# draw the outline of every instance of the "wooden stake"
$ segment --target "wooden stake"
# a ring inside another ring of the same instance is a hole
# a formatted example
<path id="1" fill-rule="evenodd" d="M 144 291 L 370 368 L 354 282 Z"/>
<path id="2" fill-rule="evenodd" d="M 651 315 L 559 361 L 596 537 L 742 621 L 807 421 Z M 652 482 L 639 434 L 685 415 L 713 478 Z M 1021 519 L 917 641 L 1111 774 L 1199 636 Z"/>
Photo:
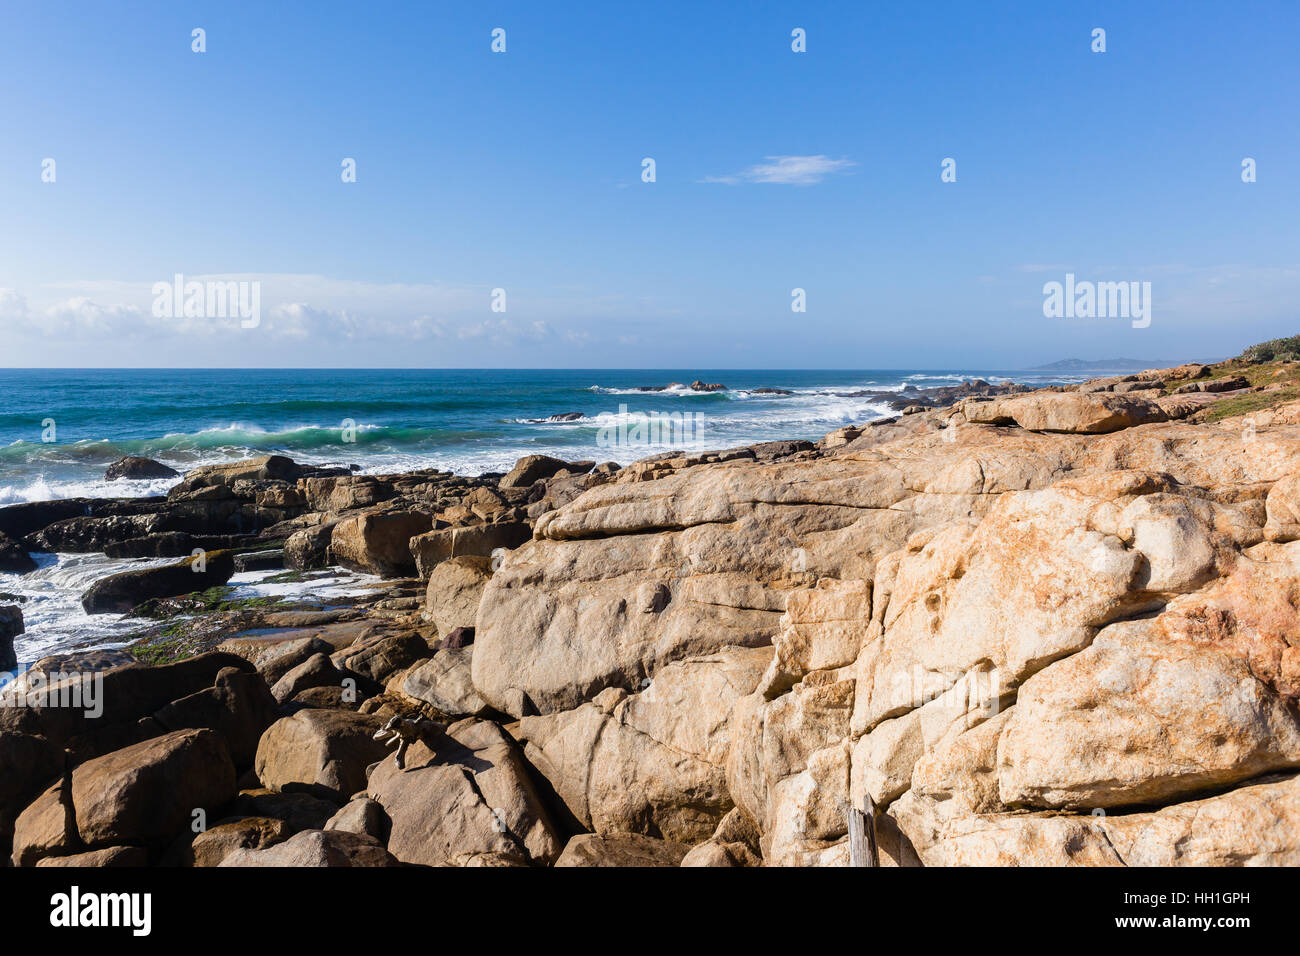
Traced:
<path id="1" fill-rule="evenodd" d="M 850 856 L 850 865 L 856 867 L 878 867 L 879 863 L 874 802 L 868 793 L 864 798 L 863 811 L 850 806 L 846 807 Z"/>

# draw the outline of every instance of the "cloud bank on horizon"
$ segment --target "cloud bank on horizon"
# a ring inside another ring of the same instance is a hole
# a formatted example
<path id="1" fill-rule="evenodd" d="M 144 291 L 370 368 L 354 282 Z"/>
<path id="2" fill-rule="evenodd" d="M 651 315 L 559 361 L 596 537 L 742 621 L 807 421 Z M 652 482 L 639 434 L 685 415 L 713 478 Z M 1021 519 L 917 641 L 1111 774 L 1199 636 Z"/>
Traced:
<path id="1" fill-rule="evenodd" d="M 1239 11 L 1101 2 L 1084 14 L 1012 2 L 991 31 L 983 8 L 712 11 L 677 2 L 593 22 L 578 5 L 442 10 L 354 17 L 339 3 L 310 4 L 269 19 L 245 2 L 188 12 L 155 2 L 118 10 L 85 5 L 76 31 L 57 10 L 22 7 L 0 39 L 0 106 L 8 117 L 0 162 L 0 366 L 397 366 L 1026 367 L 1066 357 L 1213 358 L 1298 329 L 1300 250 L 1290 211 L 1300 207 L 1300 134 L 1287 109 L 1300 83 L 1290 44 L 1300 12 L 1280 0 Z M 1142 325 L 1096 301 L 1045 314 L 1044 289 L 1077 276 L 1079 289 L 1150 288 L 1150 322 Z"/>

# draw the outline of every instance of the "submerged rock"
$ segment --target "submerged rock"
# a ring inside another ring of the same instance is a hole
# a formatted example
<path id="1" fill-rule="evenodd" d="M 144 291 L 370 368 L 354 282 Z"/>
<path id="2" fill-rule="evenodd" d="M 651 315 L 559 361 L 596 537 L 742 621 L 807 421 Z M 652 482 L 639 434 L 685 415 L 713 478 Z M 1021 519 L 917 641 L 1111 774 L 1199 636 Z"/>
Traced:
<path id="1" fill-rule="evenodd" d="M 147 600 L 181 595 L 225 584 L 235 572 L 233 556 L 227 551 L 212 551 L 171 565 L 121 572 L 96 581 L 82 596 L 82 606 L 88 614 L 111 613 L 125 613 Z"/>
<path id="2" fill-rule="evenodd" d="M 127 456 L 109 465 L 105 473 L 106 480 L 129 479 L 147 479 L 180 477 L 180 472 L 152 459 L 135 456 Z"/>

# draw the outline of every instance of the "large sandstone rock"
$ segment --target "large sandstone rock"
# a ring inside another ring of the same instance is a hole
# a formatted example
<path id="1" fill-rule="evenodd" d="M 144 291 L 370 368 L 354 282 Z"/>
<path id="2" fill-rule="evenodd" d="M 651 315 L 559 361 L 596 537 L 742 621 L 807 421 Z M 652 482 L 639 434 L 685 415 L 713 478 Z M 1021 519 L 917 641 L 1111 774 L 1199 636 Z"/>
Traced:
<path id="1" fill-rule="evenodd" d="M 333 527 L 330 540 L 330 554 L 336 563 L 352 569 L 388 577 L 415 574 L 415 561 L 411 552 L 411 538 L 429 531 L 433 522 L 432 516 L 412 511 L 392 511 L 388 512 L 369 512 L 344 518 Z"/>
<path id="2" fill-rule="evenodd" d="M 1076 815 L 973 813 L 909 792 L 889 808 L 889 818 L 901 828 L 908 848 L 925 866 L 1296 866 L 1300 858 L 1300 777 L 1265 778 L 1222 794 L 1171 805 L 1155 811 L 1109 815 L 1101 811 Z"/>
<path id="3" fill-rule="evenodd" d="M 433 708 L 436 713 L 448 717 L 480 716 L 491 709 L 474 688 L 471 676 L 473 645 L 465 647 L 440 649 L 434 656 L 411 667 L 398 676 L 396 690 L 407 697 Z"/>
<path id="4" fill-rule="evenodd" d="M 511 471 L 500 480 L 499 485 L 502 489 L 519 488 L 528 488 L 536 481 L 553 477 L 560 471 L 571 469 L 573 466 L 563 460 L 543 455 L 529 455 L 518 459 Z"/>
<path id="5" fill-rule="evenodd" d="M 398 865 L 398 861 L 371 836 L 339 830 L 306 830 L 266 849 L 234 849 L 225 856 L 218 865 L 224 867 L 382 867 Z"/>
<path id="6" fill-rule="evenodd" d="M 510 550 L 520 546 L 532 537 L 532 527 L 525 522 L 504 522 L 445 528 L 421 534 L 409 543 L 420 578 L 429 578 L 434 568 L 442 562 L 459 557 L 475 557 L 488 558 L 500 549 Z"/>
<path id="7" fill-rule="evenodd" d="M 996 424 L 1013 423 L 1027 430 L 1036 431 L 1093 434 L 1113 432 L 1139 425 L 1167 420 L 1168 416 L 1158 405 L 1140 398 L 1103 393 L 1054 392 L 1038 392 L 1019 396 L 994 399 L 990 402 L 967 402 L 962 406 L 967 420 L 974 423 Z"/>
<path id="8" fill-rule="evenodd" d="M 382 759 L 388 752 L 383 743 L 372 738 L 382 725 L 378 718 L 343 710 L 322 710 L 306 709 L 277 721 L 263 734 L 257 749 L 255 767 L 258 779 L 268 788 L 281 791 L 292 790 L 342 802 L 366 787 L 366 770 L 369 765 Z"/>
<path id="9" fill-rule="evenodd" d="M 287 457 L 276 455 L 271 455 L 234 462 L 199 467 L 187 472 L 181 482 L 169 491 L 168 498 L 174 498 L 204 488 L 233 486 L 236 481 L 279 480 L 292 482 L 297 480 L 301 470 L 297 464 Z"/>
<path id="10" fill-rule="evenodd" d="M 1052 808 L 1087 808 L 1159 803 L 1245 780 L 1279 769 L 1300 767 L 1300 722 L 1290 701 L 1257 675 L 1244 655 L 1197 641 L 1168 640 L 1158 620 L 1116 624 L 1102 632 L 1088 649 L 1039 673 L 1023 686 L 999 743 L 998 776 L 1003 803 Z"/>
<path id="11" fill-rule="evenodd" d="M 440 635 L 447 635 L 459 627 L 474 628 L 478 609 L 484 589 L 491 576 L 490 559 L 482 556 L 460 556 L 440 562 L 431 569 L 425 599 L 424 618 L 434 624 Z"/>
<path id="12" fill-rule="evenodd" d="M 571 838 L 554 866 L 558 867 L 675 867 L 681 865 L 688 851 L 687 845 L 636 834 L 618 834 L 606 836 L 591 834 L 581 834 Z"/>
<path id="13" fill-rule="evenodd" d="M 234 820 L 224 820 L 195 836 L 181 860 L 181 865 L 200 867 L 217 867 L 235 850 L 261 850 L 280 843 L 290 837 L 290 828 L 284 821 L 269 817 L 242 817 Z"/>
<path id="14" fill-rule="evenodd" d="M 598 833 L 645 833 L 690 843 L 708 838 L 732 805 L 726 781 L 726 759 L 732 743 L 732 709 L 739 699 L 752 692 L 772 655 L 770 649 L 727 648 L 711 655 L 668 664 L 634 696 L 612 687 L 587 704 L 560 714 L 524 718 L 518 734 L 528 742 L 527 754 L 580 822 Z"/>
<path id="15" fill-rule="evenodd" d="M 284 549 L 284 561 L 287 568 L 299 570 L 310 570 L 326 567 L 329 563 L 329 549 L 336 522 L 328 522 L 296 531 L 286 539 Z"/>
<path id="16" fill-rule="evenodd" d="M 449 727 L 446 735 L 428 743 L 416 742 L 407 750 L 405 771 L 397 768 L 393 759 L 383 761 L 369 779 L 369 797 L 382 806 L 391 822 L 388 850 L 402 862 L 426 865 L 466 865 L 478 857 L 492 855 L 504 861 L 550 863 L 558 856 L 562 843 L 529 777 L 528 767 L 515 743 L 495 724 L 470 719 Z"/>
<path id="17" fill-rule="evenodd" d="M 235 797 L 235 770 L 223 740 L 211 730 L 182 730 L 157 737 L 84 763 L 72 771 L 70 793 L 78 837 L 90 849 L 115 844 L 164 844 L 191 824 L 195 810 L 213 811 Z"/>
<path id="18" fill-rule="evenodd" d="M 277 704 L 261 675 L 232 668 L 225 668 L 218 672 L 214 686 L 176 700 L 154 713 L 153 718 L 160 726 L 168 730 L 207 728 L 215 731 L 224 739 L 236 768 L 245 768 L 252 765 L 262 733 L 279 717 Z"/>

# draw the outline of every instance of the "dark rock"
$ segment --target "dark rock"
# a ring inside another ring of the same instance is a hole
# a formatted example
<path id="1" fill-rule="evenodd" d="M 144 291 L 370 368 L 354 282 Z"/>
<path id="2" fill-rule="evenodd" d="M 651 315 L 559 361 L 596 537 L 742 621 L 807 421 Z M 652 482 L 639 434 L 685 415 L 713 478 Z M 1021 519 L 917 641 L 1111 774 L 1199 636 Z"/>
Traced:
<path id="1" fill-rule="evenodd" d="M 285 565 L 285 551 L 281 549 L 271 549 L 262 551 L 242 553 L 234 555 L 235 567 L 237 572 L 283 569 Z"/>
<path id="2" fill-rule="evenodd" d="M 22 539 L 57 521 L 88 514 L 91 508 L 91 499 L 62 499 L 49 501 L 24 503 L 0 508 L 0 532 L 13 539 Z"/>
<path id="3" fill-rule="evenodd" d="M 448 649 L 460 649 L 472 645 L 474 641 L 475 627 L 455 627 L 443 638 L 439 642 L 437 646 L 439 650 Z"/>
<path id="4" fill-rule="evenodd" d="M 535 481 L 552 477 L 561 470 L 573 470 L 571 464 L 563 460 L 543 455 L 530 455 L 519 458 L 511 470 L 499 483 L 500 488 L 525 488 L 531 486 Z"/>
<path id="5" fill-rule="evenodd" d="M 24 574 L 34 570 L 38 567 L 37 563 L 19 543 L 0 532 L 0 573 L 9 573 Z"/>
<path id="6" fill-rule="evenodd" d="M 168 531 L 106 544 L 103 549 L 105 556 L 117 558 L 154 557 L 177 557 L 188 556 L 198 549 L 208 551 L 229 549 L 244 546 L 257 541 L 256 535 L 196 535 L 183 532 Z"/>
<path id="7" fill-rule="evenodd" d="M 24 619 L 21 608 L 15 605 L 0 606 L 0 671 L 11 672 L 17 669 L 17 660 L 13 647 L 13 639 L 25 631 Z"/>
<path id="8" fill-rule="evenodd" d="M 232 667 L 242 671 L 253 671 L 252 664 L 232 654 L 213 652 L 160 666 L 121 665 L 99 672 L 99 690 L 96 703 L 101 710 L 98 717 L 88 716 L 84 708 L 58 705 L 59 684 L 49 687 L 48 702 L 30 702 L 24 707 L 0 707 L 0 730 L 42 736 L 60 750 L 93 732 L 101 733 L 115 725 L 135 726 L 141 715 L 152 714 L 176 699 L 212 686 L 223 668 Z M 33 669 L 52 675 L 63 672 L 70 681 L 83 679 L 94 673 L 93 655 L 69 655 L 37 662 Z"/>
<path id="9" fill-rule="evenodd" d="M 220 734 L 227 746 L 237 770 L 252 765 L 261 734 L 280 716 L 278 705 L 261 675 L 226 667 L 218 673 L 214 686 L 174 701 L 154 714 L 154 718 L 165 730 L 208 728 Z"/>
<path id="10" fill-rule="evenodd" d="M 63 770 L 63 754 L 43 737 L 22 733 L 0 732 L 0 837 L 12 834 L 15 819 L 22 810 L 43 788 L 47 788 Z"/>
<path id="11" fill-rule="evenodd" d="M 161 463 L 151 459 L 134 456 L 127 456 L 108 466 L 105 475 L 106 480 L 129 479 L 146 479 L 180 477 L 179 472 Z"/>
<path id="12" fill-rule="evenodd" d="M 197 556 L 173 565 L 122 572 L 97 581 L 82 595 L 82 605 L 87 613 L 126 613 L 145 600 L 177 596 L 225 584 L 235 572 L 233 557 L 228 551 L 205 552 L 201 564 Z"/>
<path id="13" fill-rule="evenodd" d="M 241 791 L 232 806 L 232 812 L 237 815 L 273 817 L 284 821 L 292 832 L 323 829 L 331 818 L 339 809 L 339 803 L 306 793 L 296 792 L 279 793 L 266 788 Z"/>

